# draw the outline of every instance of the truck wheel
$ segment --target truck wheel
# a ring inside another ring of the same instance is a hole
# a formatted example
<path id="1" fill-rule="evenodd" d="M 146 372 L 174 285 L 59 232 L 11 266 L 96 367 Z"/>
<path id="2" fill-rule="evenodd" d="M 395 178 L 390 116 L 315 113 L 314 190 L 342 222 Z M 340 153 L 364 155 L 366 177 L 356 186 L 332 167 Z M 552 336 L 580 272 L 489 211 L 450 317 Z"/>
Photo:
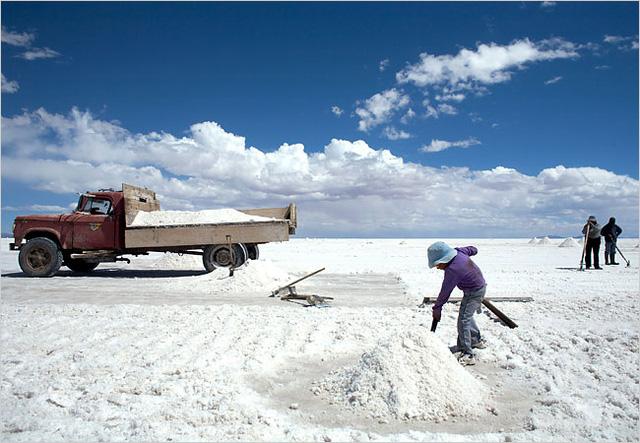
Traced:
<path id="1" fill-rule="evenodd" d="M 213 271 L 216 267 L 230 267 L 232 263 L 231 260 L 231 255 L 227 245 L 209 245 L 203 251 L 203 264 L 206 270 L 209 272 Z M 248 257 L 247 248 L 242 244 L 233 244 L 232 246 L 234 259 L 234 267 L 239 267 L 246 262 Z"/>
<path id="2" fill-rule="evenodd" d="M 31 277 L 51 277 L 58 271 L 62 264 L 63 260 L 63 256 L 56 243 L 48 238 L 41 237 L 37 237 L 30 240 L 20 249 L 19 258 L 19 263 L 20 267 L 24 273 Z"/>
<path id="3" fill-rule="evenodd" d="M 259 252 L 258 245 L 256 244 L 245 244 L 248 254 L 248 258 L 251 260 L 258 260 L 259 258 Z"/>
<path id="4" fill-rule="evenodd" d="M 73 259 L 68 257 L 64 259 L 64 264 L 71 270 L 75 272 L 83 273 L 87 273 L 93 271 L 97 267 L 99 263 L 95 262 L 89 262 L 84 259 Z"/>

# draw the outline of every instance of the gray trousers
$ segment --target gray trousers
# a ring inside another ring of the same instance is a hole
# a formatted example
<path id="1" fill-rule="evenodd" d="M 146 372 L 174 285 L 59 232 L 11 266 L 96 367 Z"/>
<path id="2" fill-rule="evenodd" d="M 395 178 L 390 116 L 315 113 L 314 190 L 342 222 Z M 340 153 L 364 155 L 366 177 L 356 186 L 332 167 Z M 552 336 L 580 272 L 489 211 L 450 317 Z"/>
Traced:
<path id="1" fill-rule="evenodd" d="M 479 342 L 481 338 L 480 332 L 476 323 L 473 317 L 475 312 L 479 310 L 486 291 L 486 285 L 478 290 L 472 291 L 464 292 L 460 306 L 457 324 L 458 335 L 457 342 L 457 348 L 466 354 L 473 354 L 472 346 Z"/>
<path id="2" fill-rule="evenodd" d="M 616 242 L 610 242 L 605 240 L 605 254 L 615 254 L 616 252 Z"/>

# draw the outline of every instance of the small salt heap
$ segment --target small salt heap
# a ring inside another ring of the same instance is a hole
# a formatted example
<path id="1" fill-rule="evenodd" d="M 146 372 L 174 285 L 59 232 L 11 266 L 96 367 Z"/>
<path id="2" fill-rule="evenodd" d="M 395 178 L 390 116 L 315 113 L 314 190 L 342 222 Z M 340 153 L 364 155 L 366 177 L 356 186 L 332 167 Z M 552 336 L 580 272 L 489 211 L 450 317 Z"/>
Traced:
<path id="1" fill-rule="evenodd" d="M 561 247 L 579 247 L 580 245 L 574 238 L 570 237 L 568 238 L 567 238 L 558 246 Z"/>
<path id="2" fill-rule="evenodd" d="M 169 291 L 184 292 L 205 292 L 219 294 L 263 293 L 268 294 L 273 290 L 285 285 L 298 277 L 297 275 L 291 275 L 285 270 L 275 265 L 270 261 L 262 259 L 258 260 L 248 260 L 243 266 L 236 268 L 233 277 L 229 277 L 229 268 L 218 268 L 209 273 L 202 274 L 203 270 L 200 257 L 200 263 L 188 257 L 184 265 L 178 269 L 194 269 L 200 272 L 195 275 L 187 275 L 170 279 L 165 286 Z M 158 261 L 153 267 L 165 269 L 177 269 L 178 267 L 173 257 L 168 257 Z"/>

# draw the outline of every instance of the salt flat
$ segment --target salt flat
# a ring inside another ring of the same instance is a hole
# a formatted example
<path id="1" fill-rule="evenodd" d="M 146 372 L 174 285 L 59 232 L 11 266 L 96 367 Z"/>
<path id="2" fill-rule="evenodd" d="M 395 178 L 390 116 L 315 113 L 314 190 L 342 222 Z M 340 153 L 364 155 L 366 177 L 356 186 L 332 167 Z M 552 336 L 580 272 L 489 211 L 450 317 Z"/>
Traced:
<path id="1" fill-rule="evenodd" d="M 8 251 L 8 241 L 3 239 L 1 255 L 1 438 L 6 441 L 63 440 L 317 440 L 401 440 L 464 441 L 547 440 L 636 441 L 638 433 L 639 374 L 639 324 L 637 320 L 639 241 L 624 238 L 618 244 L 633 266 L 608 266 L 602 271 L 577 272 L 581 251 L 579 247 L 558 247 L 562 240 L 552 240 L 550 244 L 529 244 L 527 240 L 448 240 L 454 246 L 475 245 L 480 250 L 475 259 L 488 281 L 488 297 L 530 296 L 533 303 L 496 302 L 520 327 L 508 330 L 486 312 L 476 317 L 490 347 L 478 352 L 480 363 L 472 368 L 460 368 L 446 348 L 455 342 L 456 305 L 447 304 L 436 334 L 429 333 L 430 311 L 416 308 L 423 296 L 437 296 L 443 273 L 426 268 L 426 249 L 432 239 L 300 239 L 261 247 L 261 258 L 236 271 L 232 279 L 224 269 L 205 275 L 197 257 L 157 254 L 133 259 L 131 264 L 104 264 L 89 276 L 75 275 L 65 269 L 52 279 L 23 278 L 18 267 L 16 253 Z M 327 270 L 299 285 L 298 291 L 336 297 L 330 308 L 308 308 L 267 297 L 271 290 L 321 266 Z"/>

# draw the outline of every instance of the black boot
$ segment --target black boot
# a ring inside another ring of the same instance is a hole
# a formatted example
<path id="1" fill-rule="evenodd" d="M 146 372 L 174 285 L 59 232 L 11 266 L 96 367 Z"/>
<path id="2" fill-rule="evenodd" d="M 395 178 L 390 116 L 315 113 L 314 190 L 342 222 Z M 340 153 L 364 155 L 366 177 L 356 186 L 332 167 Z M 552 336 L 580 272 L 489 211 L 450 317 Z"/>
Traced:
<path id="1" fill-rule="evenodd" d="M 609 254 L 605 253 L 605 265 L 609 265 L 610 264 L 609 259 Z"/>
<path id="2" fill-rule="evenodd" d="M 610 263 L 612 265 L 619 265 L 619 263 L 615 262 L 615 253 L 611 253 L 610 256 L 611 256 Z"/>

